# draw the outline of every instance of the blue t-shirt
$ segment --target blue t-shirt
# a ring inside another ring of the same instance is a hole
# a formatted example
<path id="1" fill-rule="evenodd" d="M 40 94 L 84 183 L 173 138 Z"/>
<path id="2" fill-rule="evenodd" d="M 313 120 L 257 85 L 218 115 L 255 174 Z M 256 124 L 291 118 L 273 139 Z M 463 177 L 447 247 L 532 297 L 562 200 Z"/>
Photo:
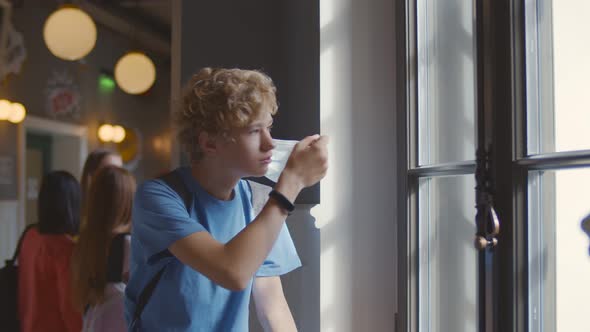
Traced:
<path id="1" fill-rule="evenodd" d="M 188 212 L 181 197 L 163 181 L 159 179 L 147 181 L 138 188 L 133 205 L 133 227 L 131 245 L 130 278 L 126 289 L 125 310 L 126 320 L 130 322 L 140 293 L 146 285 L 161 268 L 166 266 L 164 272 L 142 314 L 138 326 L 140 331 L 248 331 L 249 303 L 252 286 L 252 280 L 244 291 L 231 291 L 218 285 L 197 271 L 182 263 L 168 251 L 168 247 L 176 241 L 196 232 L 207 231 L 219 242 L 226 243 L 241 231 L 254 218 L 251 203 L 251 191 L 246 181 L 241 180 L 234 189 L 233 199 L 228 201 L 218 200 L 206 192 L 191 175 L 189 167 L 177 169 L 192 196 L 192 203 Z M 300 267 L 301 263 L 286 225 L 284 225 L 272 250 L 255 276 L 279 276 Z"/>

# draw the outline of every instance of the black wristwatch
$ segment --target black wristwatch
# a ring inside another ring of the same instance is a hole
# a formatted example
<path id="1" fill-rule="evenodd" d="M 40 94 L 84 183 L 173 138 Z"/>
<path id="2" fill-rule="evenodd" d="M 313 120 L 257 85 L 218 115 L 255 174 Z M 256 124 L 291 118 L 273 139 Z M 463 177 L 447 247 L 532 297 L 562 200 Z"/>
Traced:
<path id="1" fill-rule="evenodd" d="M 294 211 L 295 207 L 293 203 L 281 193 L 275 190 L 273 190 L 269 193 L 269 197 L 274 198 L 280 206 L 282 208 L 287 211 L 289 215 Z"/>

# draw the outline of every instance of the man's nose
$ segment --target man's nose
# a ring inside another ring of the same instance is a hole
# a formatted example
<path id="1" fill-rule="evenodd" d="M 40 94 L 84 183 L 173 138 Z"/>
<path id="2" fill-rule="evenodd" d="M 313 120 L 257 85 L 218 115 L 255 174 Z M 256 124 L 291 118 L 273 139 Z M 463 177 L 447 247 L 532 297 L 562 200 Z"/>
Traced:
<path id="1" fill-rule="evenodd" d="M 276 147 L 271 136 L 270 131 L 266 130 L 263 138 L 263 147 L 264 151 L 268 151 L 273 149 Z"/>

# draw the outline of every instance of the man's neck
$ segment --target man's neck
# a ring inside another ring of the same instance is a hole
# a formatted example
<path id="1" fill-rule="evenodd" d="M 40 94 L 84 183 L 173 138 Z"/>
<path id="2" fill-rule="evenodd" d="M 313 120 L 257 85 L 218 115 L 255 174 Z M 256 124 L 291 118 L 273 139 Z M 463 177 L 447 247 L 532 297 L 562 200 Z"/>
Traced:
<path id="1" fill-rule="evenodd" d="M 202 160 L 191 165 L 191 173 L 193 177 L 200 185 L 204 190 L 214 197 L 221 200 L 229 200 L 233 198 L 233 190 L 240 178 L 236 177 L 228 176 L 227 171 L 224 167 L 219 167 L 206 160 Z"/>

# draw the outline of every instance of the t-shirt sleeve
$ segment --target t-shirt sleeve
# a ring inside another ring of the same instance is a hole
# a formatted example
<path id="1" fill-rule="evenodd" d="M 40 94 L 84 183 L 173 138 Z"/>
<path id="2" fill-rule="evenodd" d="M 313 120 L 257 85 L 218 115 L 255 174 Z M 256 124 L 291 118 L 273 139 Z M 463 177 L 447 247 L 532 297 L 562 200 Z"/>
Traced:
<path id="1" fill-rule="evenodd" d="M 132 218 L 133 222 L 133 237 L 136 237 L 143 250 L 146 260 L 153 256 L 165 250 L 176 241 L 194 233 L 206 230 L 198 221 L 192 218 L 187 210 L 181 197 L 172 189 L 161 180 L 156 179 L 148 181 L 141 185 L 137 190 L 134 201 Z"/>
<path id="2" fill-rule="evenodd" d="M 288 273 L 301 266 L 301 262 L 286 224 L 285 222 L 271 251 L 255 275 L 258 277 L 279 276 Z"/>

